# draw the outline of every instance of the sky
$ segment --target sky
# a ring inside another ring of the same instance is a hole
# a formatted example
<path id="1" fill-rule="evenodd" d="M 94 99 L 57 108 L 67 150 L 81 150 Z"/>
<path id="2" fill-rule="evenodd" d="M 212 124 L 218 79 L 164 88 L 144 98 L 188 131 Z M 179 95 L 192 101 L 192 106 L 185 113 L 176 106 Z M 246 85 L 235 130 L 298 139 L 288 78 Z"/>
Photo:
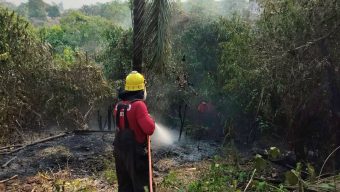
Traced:
<path id="1" fill-rule="evenodd" d="M 58 3 L 63 2 L 64 8 L 65 9 L 75 8 L 79 8 L 83 6 L 84 5 L 86 5 L 100 3 L 110 2 L 112 0 L 42 0 L 45 2 L 51 4 L 53 2 Z M 14 3 L 14 4 L 18 5 L 23 2 L 28 2 L 28 0 L 5 0 L 8 2 Z"/>

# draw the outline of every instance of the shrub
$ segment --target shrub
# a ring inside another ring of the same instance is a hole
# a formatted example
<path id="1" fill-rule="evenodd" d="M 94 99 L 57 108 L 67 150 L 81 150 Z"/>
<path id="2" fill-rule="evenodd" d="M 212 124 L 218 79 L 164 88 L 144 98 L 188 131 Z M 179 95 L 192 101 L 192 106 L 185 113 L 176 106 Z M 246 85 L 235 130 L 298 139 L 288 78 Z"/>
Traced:
<path id="1" fill-rule="evenodd" d="M 1 129 L 0 144 L 8 141 L 15 142 L 22 139 L 16 136 L 22 135 L 22 131 L 35 130 L 46 127 L 51 124 L 69 124 L 71 128 L 84 127 L 86 119 L 84 114 L 101 102 L 110 96 L 110 90 L 104 78 L 100 69 L 95 65 L 82 59 L 81 53 L 77 55 L 77 61 L 72 64 L 65 66 L 53 61 L 51 52 L 48 46 L 40 42 L 36 35 L 34 30 L 29 23 L 14 13 L 0 7 L 0 82 L 1 86 L 0 93 L 0 125 Z"/>

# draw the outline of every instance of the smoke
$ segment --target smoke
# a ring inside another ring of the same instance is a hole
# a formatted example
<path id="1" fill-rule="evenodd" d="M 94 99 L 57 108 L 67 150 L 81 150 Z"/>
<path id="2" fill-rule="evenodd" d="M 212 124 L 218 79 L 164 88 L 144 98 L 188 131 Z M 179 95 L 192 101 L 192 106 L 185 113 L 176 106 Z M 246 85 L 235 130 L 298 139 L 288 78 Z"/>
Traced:
<path id="1" fill-rule="evenodd" d="M 154 148 L 164 147 L 172 145 L 177 141 L 179 134 L 177 131 L 171 130 L 162 124 L 156 123 L 156 128 L 154 133 L 151 138 L 152 146 Z"/>

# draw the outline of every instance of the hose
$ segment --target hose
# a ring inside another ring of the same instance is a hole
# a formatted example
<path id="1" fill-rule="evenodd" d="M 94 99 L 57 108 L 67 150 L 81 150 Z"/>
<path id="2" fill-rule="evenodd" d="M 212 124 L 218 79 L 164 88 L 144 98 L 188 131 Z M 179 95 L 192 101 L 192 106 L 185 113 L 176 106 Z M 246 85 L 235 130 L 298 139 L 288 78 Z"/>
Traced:
<path id="1" fill-rule="evenodd" d="M 148 153 L 149 169 L 149 192 L 153 192 L 153 173 L 152 166 L 151 151 L 151 141 L 150 136 L 147 137 L 148 143 Z"/>

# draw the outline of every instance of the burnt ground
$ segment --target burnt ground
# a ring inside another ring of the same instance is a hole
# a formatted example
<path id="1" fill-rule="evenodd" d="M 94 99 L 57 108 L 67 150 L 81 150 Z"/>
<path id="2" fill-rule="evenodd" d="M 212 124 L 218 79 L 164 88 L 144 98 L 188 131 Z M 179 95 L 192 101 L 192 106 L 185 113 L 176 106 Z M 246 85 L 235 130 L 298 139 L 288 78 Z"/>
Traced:
<path id="1" fill-rule="evenodd" d="M 112 148 L 113 134 L 90 133 L 92 134 L 72 134 L 50 141 L 41 143 L 31 146 L 11 155 L 1 156 L 0 162 L 1 166 L 14 157 L 17 157 L 6 168 L 1 167 L 0 179 L 4 179 L 12 176 L 17 175 L 21 178 L 33 175 L 40 171 L 54 171 L 70 167 L 76 172 L 82 175 L 90 174 L 91 173 L 102 170 L 104 165 L 100 163 L 103 158 L 108 158 L 112 152 Z"/>
<path id="2" fill-rule="evenodd" d="M 29 146 L 19 151 L 9 155 L 1 155 L 5 149 L 0 147 L 0 191 L 26 192 L 79 191 L 94 191 L 112 192 L 117 191 L 117 179 L 115 174 L 113 152 L 113 147 L 114 133 L 93 132 L 89 133 L 83 132 L 78 132 L 70 134 L 48 141 Z M 254 168 L 253 158 L 255 154 L 264 154 L 264 150 L 269 146 L 268 141 L 247 147 L 228 141 L 225 147 L 221 148 L 221 142 L 206 140 L 198 141 L 187 139 L 180 141 L 166 147 L 153 147 L 154 178 L 157 191 L 163 192 L 184 191 L 194 181 L 200 180 L 202 176 L 208 173 L 212 164 L 220 157 L 223 159 L 221 163 L 227 163 L 251 172 Z M 270 162 L 270 167 L 260 174 L 260 180 L 266 180 L 276 182 L 283 182 L 283 173 L 291 168 L 282 167 L 280 162 Z M 18 176 L 9 181 L 1 182 L 14 176 Z M 286 165 L 288 161 L 284 160 L 283 164 Z"/>
<path id="3" fill-rule="evenodd" d="M 95 177 L 97 184 L 103 185 L 100 188 L 93 191 L 114 191 L 115 186 L 109 183 L 104 179 L 99 177 L 100 173 L 111 166 L 114 170 L 113 159 L 113 147 L 112 145 L 114 137 L 112 133 L 84 133 L 82 134 L 70 134 L 60 138 L 30 146 L 10 155 L 0 155 L 0 166 L 3 165 L 11 159 L 16 158 L 5 167 L 1 167 L 0 176 L 0 180 L 4 180 L 18 174 L 18 177 L 14 180 L 20 182 L 15 185 L 20 185 L 21 182 L 31 183 L 30 179 L 38 174 L 45 173 L 55 173 L 68 169 L 74 178 L 84 178 Z M 173 169 L 180 168 L 188 169 L 190 171 L 195 164 L 213 158 L 218 152 L 219 145 L 214 142 L 203 141 L 199 142 L 191 141 L 185 141 L 166 147 L 160 148 L 153 150 L 153 156 L 155 176 L 155 181 L 160 182 L 163 176 Z M 0 186 L 0 191 L 7 189 L 4 191 L 18 191 L 18 188 L 11 188 L 12 182 L 10 181 Z M 20 191 L 33 191 L 32 187 L 27 189 L 20 189 Z"/>

